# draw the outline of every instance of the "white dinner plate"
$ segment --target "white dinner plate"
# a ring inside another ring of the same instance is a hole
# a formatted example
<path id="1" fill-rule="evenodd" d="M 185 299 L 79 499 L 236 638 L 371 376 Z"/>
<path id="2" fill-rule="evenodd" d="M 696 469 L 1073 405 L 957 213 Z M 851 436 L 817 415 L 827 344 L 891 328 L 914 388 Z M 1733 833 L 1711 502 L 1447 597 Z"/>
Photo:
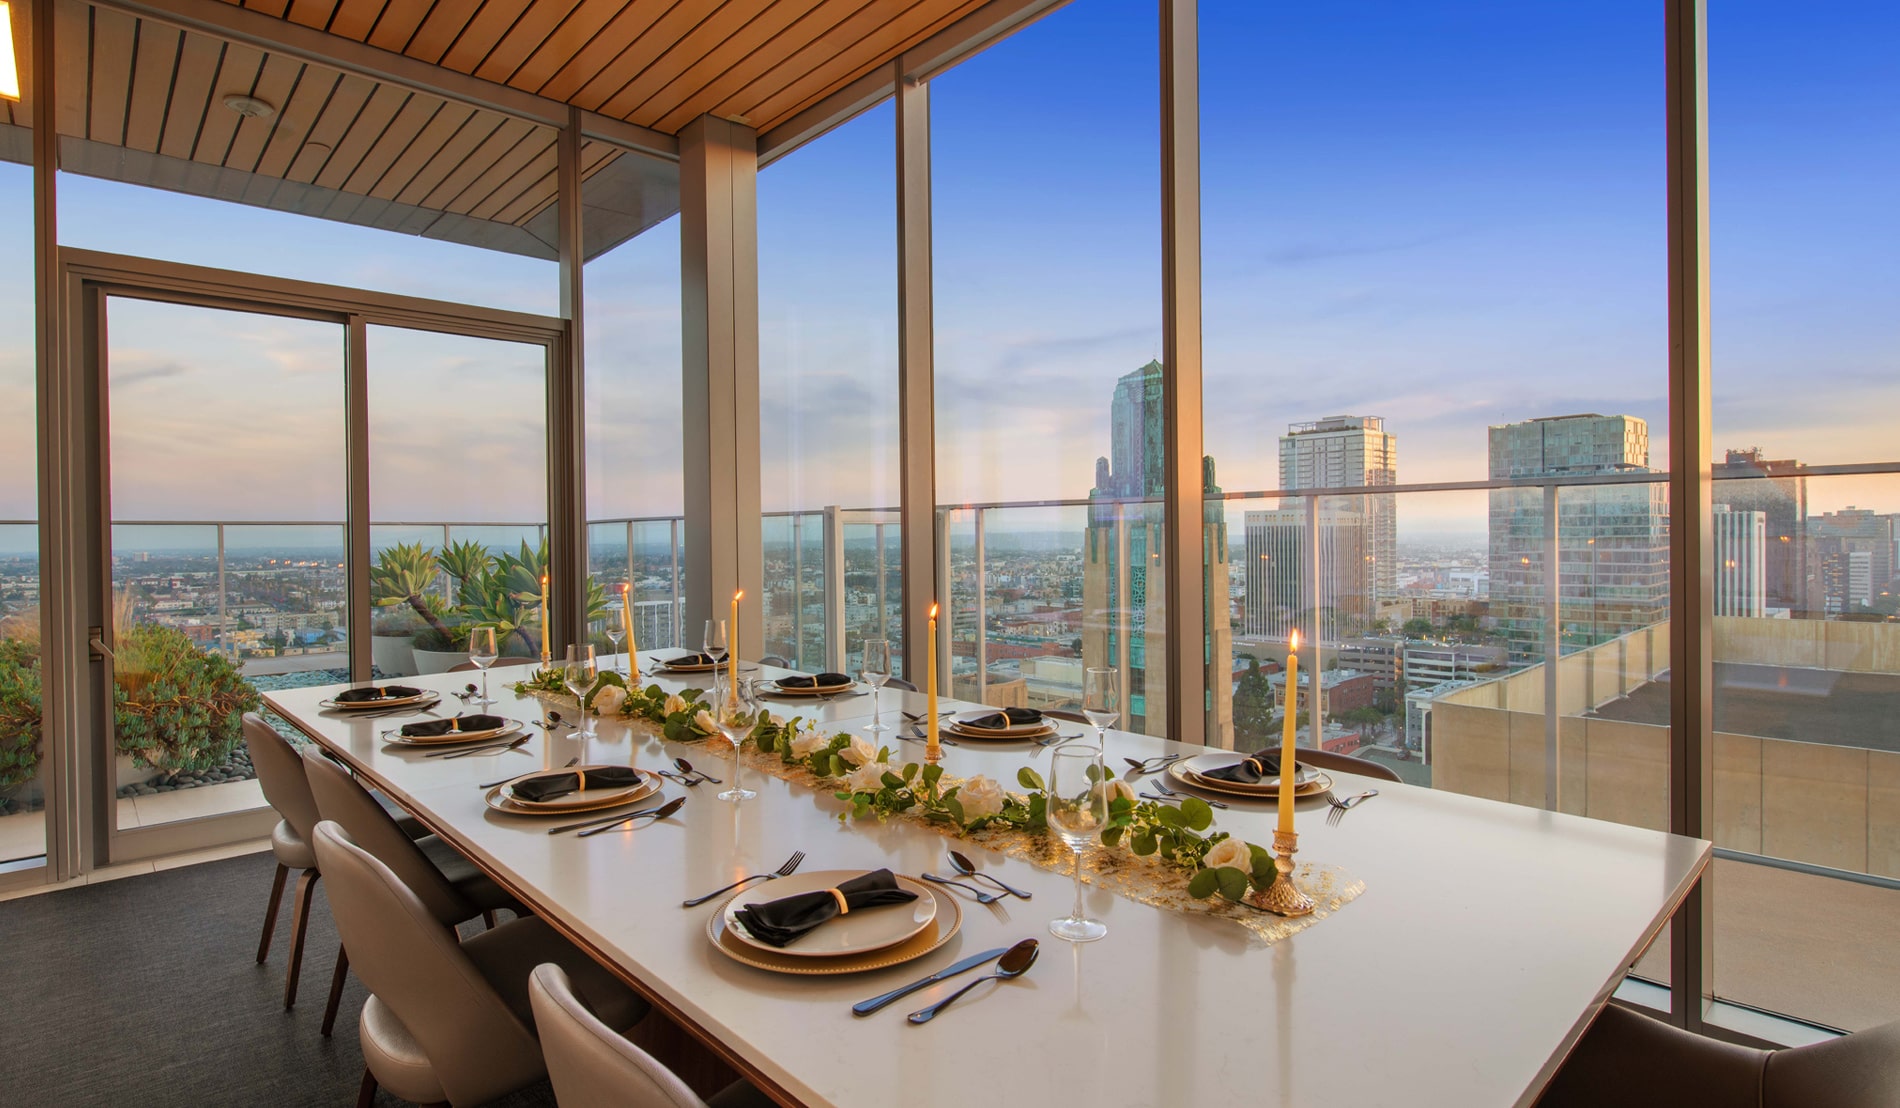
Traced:
<path id="1" fill-rule="evenodd" d="M 410 746 L 439 746 L 478 742 L 508 736 L 520 731 L 524 725 L 519 721 L 507 720 L 502 726 L 483 730 L 453 731 L 440 735 L 418 736 L 403 735 L 399 727 L 387 733 L 386 741 L 393 745 Z"/>
<path id="2" fill-rule="evenodd" d="M 395 709 L 402 707 L 423 707 L 431 705 L 441 698 L 440 694 L 433 691 L 425 690 L 411 696 L 362 701 L 339 702 L 333 699 L 326 699 L 319 702 L 321 708 L 344 712 L 369 712 Z"/>
<path id="3" fill-rule="evenodd" d="M 827 686 L 806 687 L 786 686 L 774 680 L 771 685 L 771 690 L 775 695 L 794 696 L 826 696 L 854 689 L 856 683 L 848 681 L 842 684 Z"/>
<path id="4" fill-rule="evenodd" d="M 1012 725 L 1001 728 L 973 727 L 972 721 L 999 714 L 997 710 L 969 710 L 958 714 L 949 721 L 951 727 L 961 737 L 984 738 L 1006 738 L 1016 739 L 1042 737 L 1057 730 L 1056 723 L 1047 718 L 1033 724 Z"/>
<path id="5" fill-rule="evenodd" d="M 566 807 L 547 807 L 516 802 L 502 795 L 511 782 L 491 788 L 485 795 L 485 804 L 492 810 L 510 815 L 543 817 L 571 815 L 578 812 L 599 811 L 611 808 L 628 807 L 650 797 L 661 789 L 659 777 L 642 770 L 643 785 L 629 794 L 601 799 L 591 791 L 580 795 L 589 799 Z"/>
<path id="6" fill-rule="evenodd" d="M 1233 795 L 1272 799 L 1278 796 L 1279 777 L 1269 777 L 1253 784 L 1204 777 L 1207 772 L 1237 764 L 1245 756 L 1230 752 L 1218 752 L 1178 761 L 1167 766 L 1167 773 L 1178 782 Z M 1328 775 L 1309 766 L 1299 766 L 1295 796 L 1309 796 L 1331 789 L 1332 781 Z"/>
<path id="7" fill-rule="evenodd" d="M 608 768 L 604 766 L 585 766 L 537 771 L 517 778 L 500 787 L 500 796 L 512 806 L 533 811 L 571 811 L 631 801 L 651 794 L 657 786 L 653 775 L 637 770 L 642 776 L 637 783 L 612 789 L 589 788 L 563 796 L 540 801 L 527 800 L 514 795 L 515 786 L 542 777 Z"/>
<path id="8" fill-rule="evenodd" d="M 781 955 L 804 957 L 838 957 L 872 952 L 904 942 L 930 925 L 937 913 L 937 900 L 923 884 L 900 874 L 895 877 L 898 886 L 917 895 L 917 899 L 908 903 L 861 910 L 833 918 L 785 947 L 775 947 L 751 937 L 735 912 L 749 904 L 761 904 L 795 895 L 831 889 L 868 871 L 836 870 L 800 874 L 760 884 L 755 892 L 735 896 L 724 908 L 725 924 L 730 934 L 753 948 Z"/>

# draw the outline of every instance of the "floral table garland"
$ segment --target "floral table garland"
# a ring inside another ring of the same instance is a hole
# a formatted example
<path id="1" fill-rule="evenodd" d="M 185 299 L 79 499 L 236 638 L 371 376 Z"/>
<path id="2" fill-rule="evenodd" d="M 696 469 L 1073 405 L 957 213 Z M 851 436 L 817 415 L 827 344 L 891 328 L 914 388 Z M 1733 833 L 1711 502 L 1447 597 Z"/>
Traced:
<path id="1" fill-rule="evenodd" d="M 1028 765 L 1017 770 L 1018 793 L 983 775 L 959 778 L 946 774 L 941 765 L 891 761 L 891 750 L 842 731 L 826 737 L 798 715 L 788 719 L 761 709 L 747 738 L 756 751 L 747 763 L 782 779 L 829 791 L 846 805 L 838 819 L 903 818 L 1052 870 L 1071 872 L 1074 856 L 1045 832 L 1046 784 Z M 1233 919 L 1269 944 L 1304 929 L 1361 894 L 1365 886 L 1334 867 L 1302 862 L 1292 878 L 1318 905 L 1313 915 L 1286 919 L 1263 911 L 1256 899 L 1276 878 L 1276 862 L 1266 850 L 1212 829 L 1214 809 L 1198 797 L 1184 797 L 1178 805 L 1140 799 L 1131 784 L 1107 772 L 1098 786 L 1109 792 L 1109 821 L 1101 835 L 1103 850 L 1091 852 L 1082 863 L 1084 881 L 1151 905 Z M 630 689 L 618 674 L 602 673 L 586 700 L 586 707 L 604 716 L 648 722 L 669 742 L 700 741 L 720 734 L 702 689 L 668 693 L 657 685 Z M 514 686 L 518 694 L 575 703 L 556 671 L 540 671 Z"/>

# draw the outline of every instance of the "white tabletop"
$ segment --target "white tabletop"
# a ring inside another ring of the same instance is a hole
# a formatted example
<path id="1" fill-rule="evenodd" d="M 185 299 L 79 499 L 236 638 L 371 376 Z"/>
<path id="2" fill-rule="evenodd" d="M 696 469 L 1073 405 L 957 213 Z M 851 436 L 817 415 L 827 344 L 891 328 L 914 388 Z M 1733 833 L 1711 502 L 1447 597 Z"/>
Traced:
<path id="1" fill-rule="evenodd" d="M 1028 1104 L 1510 1105 L 1531 1103 L 1595 1011 L 1687 893 L 1711 855 L 1705 841 L 1336 773 L 1339 791 L 1376 785 L 1382 794 L 1329 827 L 1320 801 L 1301 808 L 1301 860 L 1336 864 L 1368 888 L 1331 917 L 1268 948 L 1233 922 L 1173 913 L 1090 888 L 1087 909 L 1110 928 L 1106 940 L 1077 947 L 1048 935 L 1047 922 L 1069 909 L 1069 878 L 966 845 L 966 854 L 1035 898 L 966 906 L 962 934 L 931 956 L 897 968 L 839 978 L 784 977 L 735 963 L 711 948 L 703 924 L 718 902 L 684 911 L 679 902 L 807 851 L 806 869 L 889 867 L 898 873 L 948 872 L 943 836 L 903 821 L 839 823 L 835 798 L 748 770 L 759 799 L 737 807 L 715 799 L 715 786 L 665 790 L 691 799 L 673 819 L 630 834 L 548 836 L 542 823 L 490 814 L 476 785 L 582 753 L 570 730 L 503 755 L 438 760 L 384 745 L 377 733 L 411 716 L 353 723 L 316 708 L 335 687 L 268 693 L 272 707 L 342 757 L 787 1103 L 870 1108 L 894 1103 L 961 1108 L 986 1097 Z M 1028 937 L 1042 941 L 1042 958 L 1024 979 L 974 992 L 928 1026 L 903 1019 L 967 978 L 915 994 L 869 1018 L 854 1018 L 848 1006 L 982 950 Z M 621 723 L 605 724 L 587 759 L 653 765 L 676 754 L 727 780 L 733 764 L 696 744 L 669 744 Z M 968 744 L 946 751 L 946 769 L 1013 779 L 1015 767 L 1049 760 L 1034 748 L 984 749 Z M 1271 841 L 1272 809 L 1244 802 L 1217 814 L 1216 826 L 1255 843 Z M 1109 731 L 1109 760 L 1186 748 L 1145 736 Z M 539 716 L 539 702 L 515 702 L 497 678 L 498 713 Z M 452 690 L 471 674 L 406 680 Z M 869 698 L 832 702 L 860 706 L 852 727 L 869 720 Z M 920 748 L 887 739 L 899 757 L 916 759 Z"/>

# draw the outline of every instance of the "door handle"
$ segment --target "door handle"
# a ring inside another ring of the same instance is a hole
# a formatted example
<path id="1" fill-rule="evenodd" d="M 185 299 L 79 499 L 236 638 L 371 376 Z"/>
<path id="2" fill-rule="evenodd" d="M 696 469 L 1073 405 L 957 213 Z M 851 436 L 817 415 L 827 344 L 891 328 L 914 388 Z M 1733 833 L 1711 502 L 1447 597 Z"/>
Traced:
<path id="1" fill-rule="evenodd" d="M 116 661 L 116 656 L 112 649 L 104 643 L 104 632 L 102 627 L 89 628 L 89 644 L 93 660 L 100 660 L 111 659 Z"/>

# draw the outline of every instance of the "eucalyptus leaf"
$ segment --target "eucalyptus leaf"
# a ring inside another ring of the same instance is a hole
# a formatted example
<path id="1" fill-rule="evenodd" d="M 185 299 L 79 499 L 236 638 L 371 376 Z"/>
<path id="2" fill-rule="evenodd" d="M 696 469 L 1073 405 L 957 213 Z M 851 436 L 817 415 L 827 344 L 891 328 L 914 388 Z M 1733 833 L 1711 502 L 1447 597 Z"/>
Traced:
<path id="1" fill-rule="evenodd" d="M 964 811 L 960 801 L 955 798 L 954 789 L 952 795 L 945 796 L 941 802 L 944 807 L 958 824 L 962 825 L 965 821 Z"/>
<path id="2" fill-rule="evenodd" d="M 883 773 L 881 778 L 882 782 L 886 787 L 894 789 L 901 788 L 906 784 L 905 778 L 893 772 L 887 770 Z"/>
<path id="3" fill-rule="evenodd" d="M 1180 809 L 1167 805 L 1156 805 L 1155 814 L 1157 820 L 1162 824 L 1169 827 L 1181 827 L 1186 825 L 1187 820 L 1184 814 Z"/>
<path id="4" fill-rule="evenodd" d="M 1118 845 L 1125 831 L 1124 827 L 1111 827 L 1106 829 L 1101 833 L 1100 840 L 1104 846 L 1112 848 Z"/>
<path id="5" fill-rule="evenodd" d="M 1158 846 L 1154 835 L 1144 830 L 1137 829 L 1130 843 L 1131 850 L 1138 856 L 1148 856 L 1156 853 Z"/>
<path id="6" fill-rule="evenodd" d="M 1230 900 L 1238 901 L 1244 898 L 1250 887 L 1249 875 L 1233 867 L 1223 866 L 1215 869 L 1221 895 Z"/>
<path id="7" fill-rule="evenodd" d="M 1249 844 L 1253 880 L 1256 887 L 1264 888 L 1273 882 L 1277 874 L 1277 866 L 1274 858 L 1266 849 L 1254 844 Z"/>
<path id="8" fill-rule="evenodd" d="M 1018 770 L 1017 779 L 1020 785 L 1026 789 L 1037 791 L 1042 791 L 1046 788 L 1043 778 L 1031 767 L 1025 766 Z"/>
<path id="9" fill-rule="evenodd" d="M 902 779 L 907 783 L 913 780 L 922 766 L 918 763 L 906 763 L 902 769 Z"/>
<path id="10" fill-rule="evenodd" d="M 1214 815 L 1212 807 L 1203 799 L 1191 796 L 1184 799 L 1180 806 L 1181 813 L 1185 817 L 1187 826 L 1196 831 L 1206 830 L 1212 824 Z"/>
<path id="11" fill-rule="evenodd" d="M 1213 895 L 1219 890 L 1219 879 L 1217 871 L 1212 869 L 1200 869 L 1190 878 L 1187 888 L 1189 895 L 1198 898 L 1205 898 Z"/>

